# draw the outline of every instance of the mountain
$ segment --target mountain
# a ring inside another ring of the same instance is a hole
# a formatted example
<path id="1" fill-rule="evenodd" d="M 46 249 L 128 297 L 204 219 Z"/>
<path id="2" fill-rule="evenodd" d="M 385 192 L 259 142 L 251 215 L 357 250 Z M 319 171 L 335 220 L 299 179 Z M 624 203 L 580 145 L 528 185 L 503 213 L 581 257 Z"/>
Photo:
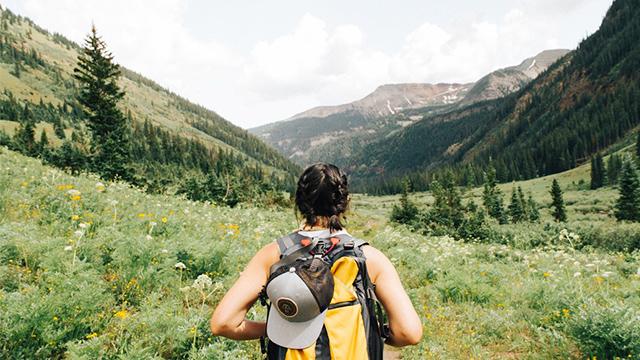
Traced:
<path id="1" fill-rule="evenodd" d="M 378 87 L 375 91 L 363 98 L 351 103 L 334 106 L 320 106 L 298 114 L 286 120 L 261 126 L 248 130 L 261 137 L 291 159 L 301 164 L 323 160 L 345 165 L 349 156 L 355 153 L 372 140 L 381 138 L 421 119 L 425 114 L 442 112 L 480 101 L 497 98 L 516 91 L 533 79 L 557 59 L 565 55 L 569 50 L 546 50 L 525 60 L 519 65 L 494 71 L 474 83 L 432 84 L 415 83 L 411 84 L 389 84 Z"/>
<path id="2" fill-rule="evenodd" d="M 300 171 L 299 167 L 284 157 L 257 137 L 234 125 L 213 111 L 189 101 L 139 74 L 122 67 L 122 74 L 119 85 L 127 93 L 121 104 L 122 110 L 133 120 L 135 147 L 163 164 L 170 163 L 179 167 L 190 166 L 197 162 L 206 163 L 193 165 L 206 171 L 213 165 L 218 168 L 225 168 L 224 161 L 236 168 L 249 169 L 258 177 L 265 176 L 290 181 Z M 80 50 L 79 46 L 57 33 L 50 33 L 27 18 L 15 14 L 0 5 L 0 130 L 10 136 L 18 126 L 20 119 L 28 115 L 38 122 L 38 130 L 45 129 L 51 145 L 58 146 L 74 132 L 74 139 L 83 134 L 81 108 L 75 99 L 78 87 L 72 75 Z M 140 138 L 151 135 L 153 139 Z"/>
<path id="3" fill-rule="evenodd" d="M 578 48 L 565 56 L 545 70 L 534 80 L 516 92 L 501 98 L 480 102 L 438 114 L 426 114 L 423 119 L 387 137 L 368 144 L 350 159 L 348 166 L 361 189 L 377 192 L 400 191 L 400 178 L 409 175 L 417 188 L 427 187 L 429 181 L 442 175 L 444 171 L 451 171 L 460 184 L 476 184 L 482 181 L 483 173 L 489 165 L 495 167 L 500 181 L 526 179 L 555 173 L 570 169 L 589 160 L 592 155 L 617 142 L 640 124 L 640 45 L 640 0 L 616 0 L 609 9 L 598 31 L 581 42 Z"/>

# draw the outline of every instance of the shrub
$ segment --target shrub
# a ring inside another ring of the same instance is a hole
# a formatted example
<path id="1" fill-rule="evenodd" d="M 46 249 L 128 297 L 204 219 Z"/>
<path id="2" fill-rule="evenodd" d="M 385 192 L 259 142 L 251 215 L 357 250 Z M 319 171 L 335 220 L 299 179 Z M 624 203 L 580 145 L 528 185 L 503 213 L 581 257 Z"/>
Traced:
<path id="1" fill-rule="evenodd" d="M 569 319 L 567 323 L 567 331 L 577 342 L 584 355 L 596 358 L 611 359 L 615 357 L 625 358 L 640 355 L 640 312 L 627 306 L 616 303 L 599 304 L 594 301 L 589 301 L 582 306 L 576 315 Z"/>

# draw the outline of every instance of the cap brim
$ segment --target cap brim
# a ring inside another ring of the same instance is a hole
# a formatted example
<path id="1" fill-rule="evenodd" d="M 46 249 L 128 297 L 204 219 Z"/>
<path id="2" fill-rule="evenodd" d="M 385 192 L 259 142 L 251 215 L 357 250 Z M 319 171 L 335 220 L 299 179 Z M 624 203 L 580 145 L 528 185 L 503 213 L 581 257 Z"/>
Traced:
<path id="1" fill-rule="evenodd" d="M 269 340 L 283 347 L 293 349 L 304 349 L 312 345 L 319 335 L 322 329 L 327 310 L 326 309 L 317 316 L 308 321 L 302 322 L 292 322 L 283 318 L 275 308 L 271 308 L 268 315 L 266 332 Z"/>

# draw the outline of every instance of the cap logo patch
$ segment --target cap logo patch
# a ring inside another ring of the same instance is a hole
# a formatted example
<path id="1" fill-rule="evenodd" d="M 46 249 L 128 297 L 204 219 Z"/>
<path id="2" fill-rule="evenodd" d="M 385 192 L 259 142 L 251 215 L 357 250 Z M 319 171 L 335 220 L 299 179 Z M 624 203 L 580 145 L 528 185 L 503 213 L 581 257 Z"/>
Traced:
<path id="1" fill-rule="evenodd" d="M 284 298 L 279 298 L 276 303 L 277 308 L 280 313 L 285 317 L 291 317 L 295 316 L 298 312 L 298 308 L 295 302 L 288 298 L 286 298 L 282 297 Z"/>

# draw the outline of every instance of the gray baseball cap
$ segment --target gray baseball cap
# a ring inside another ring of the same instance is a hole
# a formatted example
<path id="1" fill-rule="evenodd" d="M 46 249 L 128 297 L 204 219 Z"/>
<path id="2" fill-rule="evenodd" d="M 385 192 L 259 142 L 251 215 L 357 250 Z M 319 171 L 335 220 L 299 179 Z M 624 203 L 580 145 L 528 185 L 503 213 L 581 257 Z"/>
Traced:
<path id="1" fill-rule="evenodd" d="M 283 265 L 272 273 L 266 285 L 266 292 L 271 304 L 267 320 L 267 336 L 269 340 L 285 348 L 302 349 L 309 347 L 318 337 L 322 329 L 327 310 L 332 298 L 334 285 L 333 276 L 327 263 L 318 257 L 304 260 L 298 260 L 291 264 Z"/>

